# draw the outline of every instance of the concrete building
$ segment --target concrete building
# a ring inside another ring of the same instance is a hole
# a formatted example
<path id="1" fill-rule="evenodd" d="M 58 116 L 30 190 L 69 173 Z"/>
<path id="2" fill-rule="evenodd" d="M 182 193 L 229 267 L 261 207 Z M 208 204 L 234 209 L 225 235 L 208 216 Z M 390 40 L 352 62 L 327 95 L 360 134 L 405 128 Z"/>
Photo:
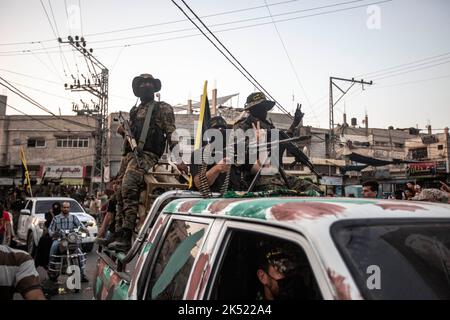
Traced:
<path id="1" fill-rule="evenodd" d="M 21 179 L 22 175 L 20 153 L 20 148 L 24 149 L 31 180 L 38 181 L 45 174 L 45 178 L 61 178 L 65 184 L 80 185 L 88 183 L 94 158 L 95 148 L 95 141 L 94 136 L 96 123 L 94 118 L 85 116 L 58 116 L 36 115 L 32 116 L 24 115 L 6 115 L 6 97 L 0 95 L 0 185 L 22 184 Z"/>
<path id="2" fill-rule="evenodd" d="M 417 161 L 417 163 L 410 163 L 406 168 L 406 174 L 409 179 L 418 183 L 423 187 L 439 187 L 439 184 L 435 183 L 436 180 L 446 180 L 449 175 L 450 144 L 449 133 L 449 129 L 445 128 L 443 133 L 432 134 L 431 126 L 429 125 L 427 134 L 422 134 L 416 137 L 409 139 L 405 142 L 405 156 L 407 160 Z"/>
<path id="3" fill-rule="evenodd" d="M 368 119 L 366 115 L 365 123 L 365 127 L 360 127 L 344 125 L 338 125 L 335 130 L 335 134 L 337 138 L 335 145 L 336 155 L 337 158 L 346 159 L 346 166 L 356 166 L 364 164 L 350 160 L 355 156 L 360 156 L 370 158 L 374 161 L 379 160 L 391 162 L 405 160 L 405 145 L 407 140 L 417 137 L 418 131 L 409 129 L 395 129 L 391 127 L 387 129 L 373 128 L 368 128 Z M 371 180 L 375 180 L 380 183 L 382 192 L 391 193 L 405 184 L 408 180 L 406 173 L 407 164 L 401 163 L 381 166 L 370 165 L 361 170 L 355 171 L 348 171 L 343 174 L 344 178 L 343 185 L 357 185 L 364 181 Z"/>

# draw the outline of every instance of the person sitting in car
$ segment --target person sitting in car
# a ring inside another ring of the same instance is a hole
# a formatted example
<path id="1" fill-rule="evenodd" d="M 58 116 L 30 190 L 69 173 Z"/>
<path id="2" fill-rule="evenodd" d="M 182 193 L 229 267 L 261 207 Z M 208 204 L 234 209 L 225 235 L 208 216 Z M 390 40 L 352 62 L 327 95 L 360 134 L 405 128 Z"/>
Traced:
<path id="1" fill-rule="evenodd" d="M 294 256 L 288 253 L 287 250 L 280 247 L 271 246 L 261 250 L 259 261 L 258 260 L 256 275 L 262 287 L 260 291 L 257 294 L 257 300 L 285 300 L 308 299 L 310 296 L 308 290 L 304 284 L 299 272 L 299 267 Z"/>

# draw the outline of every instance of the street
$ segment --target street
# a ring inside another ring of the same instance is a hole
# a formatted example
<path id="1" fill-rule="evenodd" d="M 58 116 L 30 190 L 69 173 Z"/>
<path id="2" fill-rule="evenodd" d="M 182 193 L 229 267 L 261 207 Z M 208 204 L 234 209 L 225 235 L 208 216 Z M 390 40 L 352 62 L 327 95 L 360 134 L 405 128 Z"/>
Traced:
<path id="1" fill-rule="evenodd" d="M 48 278 L 46 270 L 42 267 L 38 267 L 37 270 L 40 276 L 41 283 L 45 293 L 48 289 L 52 291 L 52 295 L 46 297 L 52 300 L 93 300 L 93 289 L 95 272 L 96 264 L 96 252 L 97 246 L 94 246 L 94 248 L 90 253 L 86 254 L 87 261 L 86 266 L 86 273 L 89 279 L 89 283 L 81 283 L 81 289 L 79 293 L 74 293 L 70 290 L 68 290 L 66 284 L 67 276 L 59 276 L 57 284 L 52 283 Z M 15 300 L 23 300 L 20 294 L 16 293 L 14 297 Z"/>

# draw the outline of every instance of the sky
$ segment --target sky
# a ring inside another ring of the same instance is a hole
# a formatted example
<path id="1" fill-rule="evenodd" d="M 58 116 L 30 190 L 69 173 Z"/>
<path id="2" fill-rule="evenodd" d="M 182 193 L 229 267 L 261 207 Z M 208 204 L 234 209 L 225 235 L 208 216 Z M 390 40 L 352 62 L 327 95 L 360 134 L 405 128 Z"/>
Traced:
<path id="1" fill-rule="evenodd" d="M 346 111 L 348 119 L 356 117 L 360 126 L 365 114 L 369 114 L 369 127 L 386 128 L 425 127 L 430 123 L 435 131 L 450 125 L 450 0 L 284 0 L 184 0 L 249 72 L 285 109 L 292 112 L 297 102 L 305 113 L 304 124 L 324 128 L 329 127 L 329 77 L 335 77 L 374 80 L 373 86 L 355 85 L 335 107 L 335 123 L 342 123 L 342 112 Z M 89 0 L 1 0 L 0 5 L 0 76 L 55 113 L 72 114 L 72 102 L 96 100 L 92 95 L 65 90 L 63 84 L 72 82 L 70 75 L 87 74 L 87 67 L 82 57 L 65 44 L 59 49 L 56 37 L 83 35 L 96 58 L 109 69 L 109 111 L 128 111 L 136 102 L 131 87 L 132 78 L 142 73 L 150 73 L 162 81 L 161 99 L 173 105 L 199 100 L 205 79 L 210 90 L 216 86 L 219 95 L 241 93 L 231 103 L 236 107 L 243 107 L 246 97 L 256 89 L 192 24 L 170 0 Z M 0 86 L 0 94 L 8 95 L 8 104 L 30 115 L 46 113 Z M 350 83 L 338 82 L 344 91 Z M 334 99 L 339 98 L 339 90 L 334 88 Z M 9 107 L 6 114 L 18 114 Z M 188 13 L 181 0 L 175 0 Z"/>

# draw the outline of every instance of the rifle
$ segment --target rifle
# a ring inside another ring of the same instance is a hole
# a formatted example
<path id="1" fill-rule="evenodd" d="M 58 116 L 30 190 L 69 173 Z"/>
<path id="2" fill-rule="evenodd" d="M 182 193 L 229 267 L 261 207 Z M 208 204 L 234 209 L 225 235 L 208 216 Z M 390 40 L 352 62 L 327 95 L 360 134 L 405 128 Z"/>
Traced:
<path id="1" fill-rule="evenodd" d="M 311 171 L 313 173 L 319 178 L 322 176 L 315 170 L 314 165 L 310 161 L 308 157 L 293 143 L 293 140 L 297 140 L 292 138 L 284 131 L 278 129 L 280 142 L 282 141 L 285 143 L 281 144 L 285 147 L 281 151 L 287 149 L 295 158 L 293 164 L 300 163 L 307 166 Z M 277 129 L 269 120 L 264 122 L 269 125 L 270 129 Z M 298 139 L 301 140 L 301 137 Z"/>
<path id="2" fill-rule="evenodd" d="M 132 151 L 138 167 L 141 167 L 141 162 L 139 157 L 138 146 L 136 142 L 135 138 L 131 130 L 128 120 L 124 118 L 121 112 L 119 110 L 119 120 L 118 118 L 120 125 L 124 128 L 125 134 L 125 136 Z"/>
<path id="3" fill-rule="evenodd" d="M 288 142 L 284 144 L 285 148 L 295 157 L 295 162 L 297 162 L 307 166 L 311 171 L 313 173 L 319 178 L 321 178 L 321 175 L 315 170 L 314 166 L 310 161 L 308 157 L 293 143 L 289 140 Z M 279 134 L 281 139 L 285 140 L 290 138 L 287 133 L 281 130 L 279 130 Z"/>

